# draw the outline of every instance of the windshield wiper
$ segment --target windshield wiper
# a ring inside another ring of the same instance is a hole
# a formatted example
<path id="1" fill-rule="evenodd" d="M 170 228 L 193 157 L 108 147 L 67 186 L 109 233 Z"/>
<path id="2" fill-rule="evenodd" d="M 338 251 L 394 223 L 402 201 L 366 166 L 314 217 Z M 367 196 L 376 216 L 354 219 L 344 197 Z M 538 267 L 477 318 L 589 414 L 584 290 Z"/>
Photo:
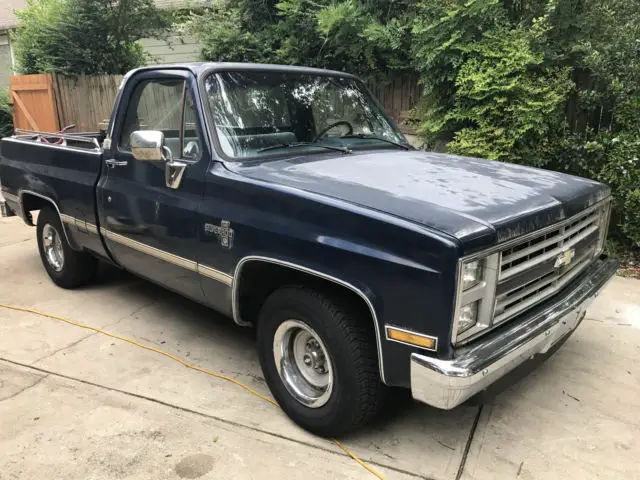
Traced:
<path id="1" fill-rule="evenodd" d="M 399 147 L 410 151 L 411 147 L 405 144 L 399 143 L 380 136 L 364 134 L 348 134 L 340 137 L 342 139 L 356 138 L 359 139 L 369 139 L 382 141 Z"/>
<path id="2" fill-rule="evenodd" d="M 308 147 L 308 146 L 325 148 L 330 150 L 339 151 L 346 154 L 352 153 L 351 149 L 344 147 L 332 146 L 323 144 L 308 142 L 296 142 L 292 143 L 281 143 L 273 145 L 257 150 L 257 154 L 266 151 L 278 149 L 287 148 Z"/>

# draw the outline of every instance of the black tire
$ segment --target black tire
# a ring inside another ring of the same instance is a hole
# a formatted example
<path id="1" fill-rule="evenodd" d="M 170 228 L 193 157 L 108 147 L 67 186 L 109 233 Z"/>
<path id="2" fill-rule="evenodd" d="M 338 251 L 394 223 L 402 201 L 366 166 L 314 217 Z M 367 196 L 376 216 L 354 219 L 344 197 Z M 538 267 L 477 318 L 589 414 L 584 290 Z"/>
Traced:
<path id="1" fill-rule="evenodd" d="M 39 251 L 43 265 L 48 274 L 55 284 L 63 288 L 72 289 L 85 285 L 91 282 L 95 276 L 98 266 L 98 259 L 85 252 L 73 250 L 68 243 L 66 235 L 58 214 L 52 207 L 45 207 L 40 212 L 38 216 L 37 227 L 37 239 Z M 48 224 L 55 232 L 59 236 L 63 257 L 63 261 L 60 268 L 56 269 L 47 256 L 44 243 L 43 233 Z"/>
<path id="2" fill-rule="evenodd" d="M 345 301 L 336 301 L 330 296 L 307 287 L 297 286 L 287 286 L 279 289 L 268 298 L 261 309 L 257 330 L 259 356 L 264 376 L 273 395 L 281 407 L 293 421 L 303 428 L 317 435 L 328 437 L 341 436 L 362 426 L 378 414 L 384 403 L 386 388 L 381 382 L 378 363 L 376 338 L 369 318 L 363 318 Z M 312 328 L 326 348 L 333 370 L 333 387 L 329 398 L 324 405 L 316 408 L 309 407 L 300 402 L 290 393 L 278 372 L 274 355 L 274 338 L 280 325 L 293 318 Z"/>

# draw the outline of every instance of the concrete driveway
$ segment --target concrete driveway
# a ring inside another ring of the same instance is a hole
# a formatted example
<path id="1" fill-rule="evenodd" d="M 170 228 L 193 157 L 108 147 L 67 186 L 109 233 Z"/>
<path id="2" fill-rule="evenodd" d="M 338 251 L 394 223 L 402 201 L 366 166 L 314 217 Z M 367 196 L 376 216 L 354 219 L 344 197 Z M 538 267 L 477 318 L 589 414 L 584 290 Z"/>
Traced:
<path id="1" fill-rule="evenodd" d="M 169 359 L 122 342 L 50 319 L 0 308 L 0 479 L 7 479 L 294 479 L 375 478 L 333 444 L 298 429 L 281 411 L 232 384 L 185 368 Z M 342 441 L 388 479 L 543 479 L 640 478 L 640 281 L 616 278 L 591 308 L 579 329 L 557 354 L 528 377 L 483 407 L 465 406 L 444 413 L 401 397 L 377 423 Z M 211 311 L 145 281 L 107 269 L 96 286 L 69 292 L 53 286 L 40 264 L 33 230 L 14 218 L 0 220 L 0 303 L 33 308 L 105 329 L 165 350 L 200 366 L 229 375 L 268 395 L 259 366 L 251 330 L 241 329 Z"/>

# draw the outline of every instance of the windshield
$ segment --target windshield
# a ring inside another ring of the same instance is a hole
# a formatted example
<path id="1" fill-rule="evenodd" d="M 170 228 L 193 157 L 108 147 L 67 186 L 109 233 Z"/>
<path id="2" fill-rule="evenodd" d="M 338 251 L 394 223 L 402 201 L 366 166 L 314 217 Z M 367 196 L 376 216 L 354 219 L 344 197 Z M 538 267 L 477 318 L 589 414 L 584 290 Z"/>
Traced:
<path id="1" fill-rule="evenodd" d="M 290 148 L 295 146 L 297 151 L 326 152 L 328 146 L 346 149 L 376 147 L 407 148 L 405 139 L 363 87 L 360 81 L 346 77 L 274 72 L 220 72 L 210 75 L 205 82 L 205 93 L 221 149 L 226 157 L 235 158 L 260 157 L 291 153 Z"/>

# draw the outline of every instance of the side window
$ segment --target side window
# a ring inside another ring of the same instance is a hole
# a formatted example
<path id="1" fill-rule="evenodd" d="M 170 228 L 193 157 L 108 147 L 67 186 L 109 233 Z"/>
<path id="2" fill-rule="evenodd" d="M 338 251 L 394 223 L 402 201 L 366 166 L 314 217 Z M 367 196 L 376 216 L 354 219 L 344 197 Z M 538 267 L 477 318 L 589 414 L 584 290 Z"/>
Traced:
<path id="1" fill-rule="evenodd" d="M 193 98 L 191 93 L 188 89 L 185 93 L 184 111 L 183 115 L 182 132 L 183 143 L 182 150 L 182 159 L 196 161 L 200 159 L 202 148 L 200 129 L 199 130 L 195 107 L 193 103 Z"/>
<path id="2" fill-rule="evenodd" d="M 130 138 L 131 133 L 137 130 L 158 130 L 164 133 L 167 146 L 172 152 L 174 158 L 180 158 L 182 154 L 182 132 L 184 96 L 186 85 L 185 81 L 181 79 L 172 79 L 168 80 L 155 80 L 145 81 L 138 84 L 130 100 L 125 117 L 123 129 L 119 141 L 119 146 L 122 150 L 131 151 Z"/>

